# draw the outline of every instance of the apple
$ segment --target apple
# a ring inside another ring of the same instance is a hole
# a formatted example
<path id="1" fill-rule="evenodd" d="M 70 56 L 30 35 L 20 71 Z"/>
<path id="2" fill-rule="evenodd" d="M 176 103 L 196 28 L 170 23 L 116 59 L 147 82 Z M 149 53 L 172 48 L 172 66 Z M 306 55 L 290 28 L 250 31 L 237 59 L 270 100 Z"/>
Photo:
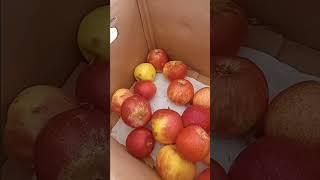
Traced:
<path id="1" fill-rule="evenodd" d="M 62 89 L 52 86 L 39 85 L 35 86 L 29 87 L 20 92 L 15 98 L 9 106 L 7 115 L 7 119 L 4 131 L 4 140 L 3 140 L 5 152 L 9 159 L 18 162 L 19 164 L 28 168 L 33 167 L 34 155 L 34 146 L 37 138 L 42 129 L 43 129 L 51 118 L 63 112 L 77 107 L 76 101 L 66 96 Z"/>
<path id="2" fill-rule="evenodd" d="M 181 61 L 170 61 L 166 63 L 163 68 L 163 74 L 168 80 L 172 81 L 178 79 L 183 79 L 187 74 L 187 69 L 188 69 L 186 65 Z"/>
<path id="3" fill-rule="evenodd" d="M 148 129 L 144 127 L 139 127 L 141 128 L 137 128 L 130 132 L 126 140 L 126 147 L 128 152 L 135 157 L 140 158 L 144 158 L 148 156 L 149 156 L 153 149 L 155 144 L 155 141 L 153 137 L 152 132 Z"/>
<path id="4" fill-rule="evenodd" d="M 156 169 L 158 173 L 163 180 L 194 180 L 194 179 L 196 175 L 196 168 L 195 164 L 181 157 L 179 153 L 176 151 L 176 147 L 173 145 L 166 145 L 161 148 L 158 153 L 156 159 Z"/>
<path id="5" fill-rule="evenodd" d="M 197 125 L 201 127 L 208 133 L 210 132 L 210 111 L 209 109 L 198 106 L 194 106 L 194 105 L 186 108 L 182 115 L 182 119 L 184 126 L 185 127 L 186 127 L 192 124 L 195 125 Z"/>
<path id="6" fill-rule="evenodd" d="M 177 150 L 181 155 L 181 156 L 187 160 L 194 162 L 200 161 L 204 159 L 207 155 L 209 153 L 210 147 L 210 138 L 206 131 L 204 130 L 199 126 L 193 125 L 189 125 L 189 126 L 181 130 L 177 137 L 176 142 L 176 146 Z"/>
<path id="7" fill-rule="evenodd" d="M 209 152 L 202 161 L 202 162 L 208 166 L 210 166 L 211 157 L 210 156 L 210 146 L 209 148 Z"/>
<path id="8" fill-rule="evenodd" d="M 162 72 L 163 70 L 164 65 L 168 62 L 168 56 L 166 52 L 162 49 L 154 49 L 150 51 L 149 52 L 147 58 L 147 62 L 152 64 L 155 68 L 157 72 Z"/>
<path id="9" fill-rule="evenodd" d="M 160 109 L 156 111 L 155 111 L 152 117 L 151 122 L 152 130 L 154 137 L 159 143 L 164 144 L 174 144 L 176 140 L 176 137 L 183 127 L 183 122 L 182 124 L 181 116 L 176 112 L 172 110 L 168 109 Z"/>
<path id="10" fill-rule="evenodd" d="M 147 99 L 139 95 L 133 95 L 125 100 L 122 105 L 121 110 L 121 117 L 124 122 L 129 126 L 134 128 L 146 126 L 150 120 L 152 114 L 150 105 Z"/>
<path id="11" fill-rule="evenodd" d="M 35 163 L 36 175 L 38 180 L 76 179 L 79 180 L 98 179 L 107 179 L 105 172 L 106 162 L 105 158 L 107 151 L 106 147 L 108 139 L 108 131 L 106 123 L 107 116 L 101 111 L 89 107 L 82 107 L 63 112 L 52 118 L 38 136 L 34 152 L 35 156 Z"/>
<path id="12" fill-rule="evenodd" d="M 204 107 L 210 109 L 210 87 L 205 87 L 197 91 L 194 95 L 192 103 L 194 105 Z"/>
<path id="13" fill-rule="evenodd" d="M 137 81 L 135 84 L 134 89 L 134 93 L 138 94 L 144 97 L 149 100 L 153 98 L 155 96 L 156 92 L 157 89 L 155 85 L 152 81 L 148 80 L 143 80 L 141 81 Z"/>
<path id="14" fill-rule="evenodd" d="M 97 61 L 92 64 L 86 69 L 82 72 L 80 74 L 76 82 L 76 87 L 75 92 L 78 99 L 80 103 L 88 103 L 94 105 L 95 107 L 100 109 L 106 113 L 109 111 L 109 107 L 110 103 L 108 91 L 109 87 L 109 80 L 108 75 L 109 77 L 108 63 L 104 62 Z"/>
<path id="15" fill-rule="evenodd" d="M 245 58 L 239 57 L 215 57 L 215 68 L 213 72 L 212 81 L 214 82 L 213 91 L 214 95 L 213 100 L 213 125 L 211 126 L 214 134 L 224 137 L 229 137 L 242 136 L 254 127 L 255 127 L 258 121 L 264 118 L 266 112 L 268 107 L 268 85 L 264 74 L 256 64 Z"/>
<path id="16" fill-rule="evenodd" d="M 176 104 L 180 105 L 184 105 L 188 103 L 192 100 L 194 94 L 194 90 L 193 86 L 188 80 L 182 79 L 176 79 L 169 84 L 167 91 L 167 95 L 170 100 Z"/>
<path id="17" fill-rule="evenodd" d="M 127 98 L 132 96 L 134 94 L 128 89 L 122 88 L 117 90 L 113 93 L 112 97 L 111 106 L 111 110 L 119 115 L 121 115 L 121 107 L 123 103 Z"/>

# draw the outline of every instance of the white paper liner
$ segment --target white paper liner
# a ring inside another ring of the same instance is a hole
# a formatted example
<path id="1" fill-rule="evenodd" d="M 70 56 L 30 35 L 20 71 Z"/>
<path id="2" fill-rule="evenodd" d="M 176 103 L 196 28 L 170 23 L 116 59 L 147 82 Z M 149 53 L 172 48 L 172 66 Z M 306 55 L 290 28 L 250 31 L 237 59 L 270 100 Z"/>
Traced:
<path id="1" fill-rule="evenodd" d="M 169 81 L 161 74 L 163 73 L 157 73 L 154 83 L 157 88 L 157 91 L 155 97 L 150 100 L 150 103 L 152 111 L 153 112 L 159 109 L 165 109 L 169 108 L 177 112 L 181 115 L 183 113 L 187 106 L 180 106 L 176 105 L 169 100 L 167 96 L 167 88 L 169 84 Z M 121 118 L 120 118 L 116 125 L 113 128 L 111 134 L 112 137 L 121 144 L 124 145 L 128 134 L 134 129 L 128 126 L 123 122 Z M 208 86 L 192 78 L 189 77 L 185 78 L 190 81 L 193 84 L 195 92 L 200 89 Z M 156 143 L 155 147 L 152 153 L 151 154 L 152 159 L 155 160 L 158 152 L 162 145 L 158 143 Z M 198 173 L 205 169 L 207 166 L 201 163 L 197 163 L 197 171 Z M 147 127 L 150 128 L 150 122 Z"/>

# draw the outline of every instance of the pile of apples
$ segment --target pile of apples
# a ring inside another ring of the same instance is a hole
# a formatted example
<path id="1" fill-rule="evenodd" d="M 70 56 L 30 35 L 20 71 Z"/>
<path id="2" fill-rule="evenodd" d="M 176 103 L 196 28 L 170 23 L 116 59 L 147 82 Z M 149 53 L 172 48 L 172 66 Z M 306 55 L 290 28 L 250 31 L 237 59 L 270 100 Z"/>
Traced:
<path id="1" fill-rule="evenodd" d="M 155 164 L 158 173 L 162 179 L 167 180 L 175 179 L 192 180 L 196 177 L 196 162 L 203 162 L 210 166 L 210 87 L 205 87 L 194 93 L 194 88 L 190 81 L 185 78 L 187 74 L 188 66 L 181 61 L 170 61 L 166 52 L 161 49 L 154 49 L 149 52 L 147 58 L 147 63 L 139 64 L 135 69 L 134 74 L 137 81 L 134 85 L 132 89 L 119 89 L 115 91 L 112 97 L 111 104 L 112 110 L 122 117 L 123 122 L 134 129 L 127 137 L 126 142 L 126 147 L 128 152 L 135 157 L 141 159 L 148 157 L 154 149 L 156 141 L 164 146 L 158 152 Z M 153 81 L 157 72 L 162 72 L 164 76 L 170 81 L 167 91 L 163 96 L 167 96 L 175 105 L 187 106 L 182 115 L 171 109 L 159 109 L 152 113 L 149 101 L 155 96 L 157 89 Z M 199 178 L 205 174 L 209 177 L 209 167 Z M 151 123 L 151 130 L 146 126 Z"/>

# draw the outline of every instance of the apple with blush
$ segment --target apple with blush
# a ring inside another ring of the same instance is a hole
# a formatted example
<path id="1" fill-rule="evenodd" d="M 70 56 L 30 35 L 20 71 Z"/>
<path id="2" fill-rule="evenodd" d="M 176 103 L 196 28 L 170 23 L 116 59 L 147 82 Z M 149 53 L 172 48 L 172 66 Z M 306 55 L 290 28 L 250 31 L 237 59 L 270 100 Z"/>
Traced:
<path id="1" fill-rule="evenodd" d="M 172 81 L 169 85 L 167 91 L 167 95 L 169 99 L 173 102 L 178 105 L 184 105 L 188 103 L 192 100 L 194 94 L 194 90 L 193 86 L 190 82 L 190 81 L 183 79 L 179 79 Z"/>
<path id="2" fill-rule="evenodd" d="M 166 63 L 163 68 L 163 74 L 168 80 L 172 81 L 178 79 L 183 79 L 187 75 L 187 71 L 188 67 L 181 61 L 170 61 Z"/>
<path id="3" fill-rule="evenodd" d="M 141 80 L 143 81 L 139 81 L 135 83 L 134 89 L 134 93 L 137 94 L 138 94 L 144 97 L 149 100 L 153 98 L 155 96 L 156 92 L 157 89 L 155 85 L 152 81 L 148 80 Z"/>
<path id="4" fill-rule="evenodd" d="M 147 62 L 153 65 L 155 68 L 157 72 L 162 72 L 163 70 L 164 65 L 168 62 L 168 56 L 166 52 L 162 49 L 154 49 L 150 51 L 149 52 L 147 58 Z"/>

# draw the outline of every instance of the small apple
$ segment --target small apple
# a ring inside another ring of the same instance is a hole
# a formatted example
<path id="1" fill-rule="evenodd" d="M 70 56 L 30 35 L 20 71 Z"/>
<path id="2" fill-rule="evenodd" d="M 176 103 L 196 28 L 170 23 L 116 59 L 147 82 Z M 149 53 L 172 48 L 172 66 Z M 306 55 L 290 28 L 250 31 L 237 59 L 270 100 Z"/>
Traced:
<path id="1" fill-rule="evenodd" d="M 210 108 L 210 87 L 206 87 L 201 89 L 196 92 L 193 98 L 193 100 L 192 104 L 195 105 L 207 108 L 211 109 Z"/>
<path id="2" fill-rule="evenodd" d="M 157 155 L 156 162 L 156 169 L 158 173 L 163 180 L 194 180 L 194 179 L 196 175 L 196 165 L 191 162 L 182 158 L 178 152 L 176 151 L 176 147 L 173 145 L 166 145 L 161 148 Z"/>
<path id="3" fill-rule="evenodd" d="M 143 80 L 145 81 L 140 81 L 136 82 L 135 86 L 134 87 L 134 93 L 138 94 L 144 97 L 149 100 L 155 96 L 157 88 L 156 87 L 152 81 L 148 80 Z"/>
<path id="4" fill-rule="evenodd" d="M 157 72 L 162 72 L 163 70 L 164 65 L 168 62 L 168 56 L 166 52 L 164 50 L 160 49 L 155 49 L 151 50 L 148 54 L 147 58 L 147 62 L 152 64 L 155 68 Z"/>
<path id="5" fill-rule="evenodd" d="M 178 134 L 183 127 L 181 116 L 176 112 L 172 110 L 168 109 L 160 109 L 156 111 L 155 111 L 152 117 L 151 121 L 152 131 L 154 136 L 156 140 L 162 144 L 174 144 L 176 140 L 176 138 Z"/>
<path id="6" fill-rule="evenodd" d="M 200 161 L 204 159 L 207 155 L 209 153 L 210 145 L 210 138 L 206 131 L 204 130 L 199 126 L 193 125 L 189 125 L 189 126 L 180 131 L 180 132 L 177 137 L 176 142 L 177 151 L 181 154 L 181 156 L 187 160 L 194 162 Z"/>
<path id="7" fill-rule="evenodd" d="M 144 127 L 140 127 L 130 132 L 131 133 L 127 136 L 126 143 L 126 147 L 128 152 L 135 157 L 140 158 L 144 158 L 148 156 L 149 156 L 153 149 L 155 144 L 155 141 L 153 137 L 152 132 L 148 129 Z"/>
<path id="8" fill-rule="evenodd" d="M 146 126 L 150 120 L 152 114 L 150 105 L 147 99 L 139 95 L 133 95 L 125 100 L 122 105 L 121 110 L 121 116 L 124 122 L 129 126 L 134 128 Z"/>
<path id="9" fill-rule="evenodd" d="M 118 114 L 119 116 L 121 113 L 121 107 L 123 103 L 127 98 L 132 96 L 134 94 L 128 89 L 122 88 L 117 90 L 113 93 L 111 103 L 111 107 L 112 111 Z"/>
<path id="10" fill-rule="evenodd" d="M 170 61 L 166 63 L 163 68 L 163 73 L 166 78 L 171 81 L 178 79 L 183 79 L 187 74 L 187 65 L 186 65 L 181 61 Z"/>
<path id="11" fill-rule="evenodd" d="M 176 104 L 180 105 L 184 105 L 188 103 L 192 100 L 194 94 L 194 90 L 193 86 L 188 80 L 182 79 L 178 79 L 173 81 L 169 84 L 169 86 L 167 90 L 167 95 L 170 100 Z"/>
<path id="12" fill-rule="evenodd" d="M 210 111 L 208 108 L 204 108 L 199 106 L 194 106 L 194 105 L 186 108 L 182 115 L 182 119 L 183 121 L 184 127 L 186 127 L 191 124 L 201 126 L 208 134 L 210 130 Z"/>

